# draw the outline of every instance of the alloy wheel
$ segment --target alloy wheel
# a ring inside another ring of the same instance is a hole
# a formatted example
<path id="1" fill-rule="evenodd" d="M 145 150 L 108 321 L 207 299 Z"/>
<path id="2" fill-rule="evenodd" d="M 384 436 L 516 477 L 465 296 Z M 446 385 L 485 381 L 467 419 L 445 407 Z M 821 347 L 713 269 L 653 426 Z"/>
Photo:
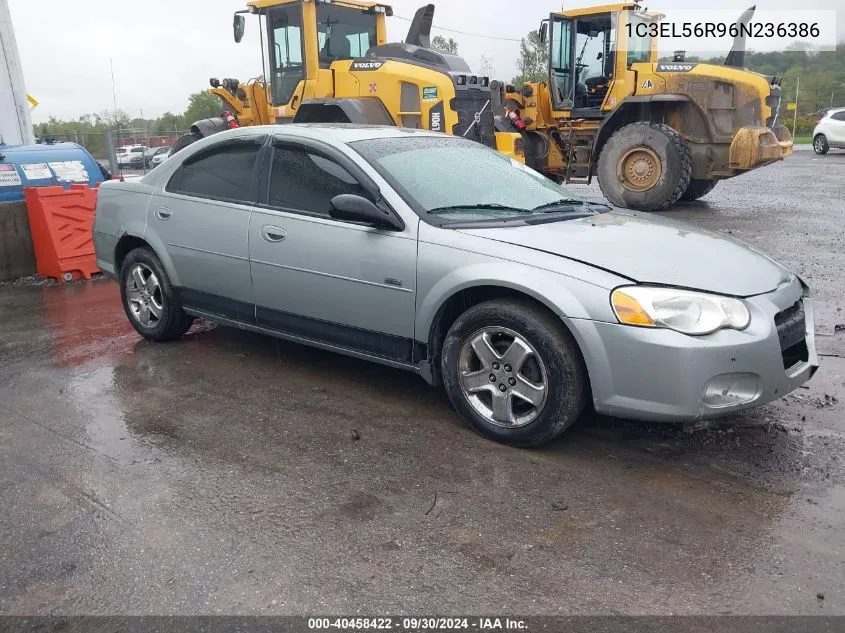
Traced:
<path id="1" fill-rule="evenodd" d="M 126 299 L 133 316 L 141 325 L 148 328 L 155 327 L 162 318 L 164 309 L 164 299 L 162 290 L 159 280 L 151 268 L 141 263 L 136 263 L 132 267 L 125 283 Z"/>
<path id="2" fill-rule="evenodd" d="M 534 347 L 523 337 L 513 330 L 501 327 L 485 327 L 469 336 L 462 347 L 458 364 L 460 387 L 469 404 L 491 424 L 508 428 L 520 427 L 531 423 L 540 415 L 547 398 L 548 377 L 544 363 Z"/>

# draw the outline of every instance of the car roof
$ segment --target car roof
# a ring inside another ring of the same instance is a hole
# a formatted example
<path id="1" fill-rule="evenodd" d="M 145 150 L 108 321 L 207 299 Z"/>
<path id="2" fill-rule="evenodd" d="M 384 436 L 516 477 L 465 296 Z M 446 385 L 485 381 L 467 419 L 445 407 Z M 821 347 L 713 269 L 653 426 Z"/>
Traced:
<path id="1" fill-rule="evenodd" d="M 442 137 L 442 133 L 423 130 L 379 125 L 332 123 L 304 123 L 302 124 L 281 124 L 262 126 L 255 126 L 239 129 L 253 131 L 264 131 L 269 134 L 280 134 L 330 140 L 337 142 L 348 143 L 363 140 L 382 138 L 395 138 L 429 136 Z"/>
<path id="2" fill-rule="evenodd" d="M 357 141 L 386 138 L 421 138 L 428 137 L 454 139 L 457 143 L 463 138 L 417 129 L 358 124 L 320 123 L 309 123 L 307 124 L 281 124 L 258 126 L 248 126 L 225 130 L 202 139 L 184 150 L 185 154 L 180 152 L 178 156 L 188 156 L 218 142 L 223 142 L 240 138 L 254 138 L 258 135 L 280 135 L 320 140 L 335 145 L 353 143 Z M 152 184 L 162 181 L 170 176 L 170 172 L 156 169 L 141 178 L 141 182 Z M 175 170 L 181 161 L 177 159 L 173 164 Z"/>

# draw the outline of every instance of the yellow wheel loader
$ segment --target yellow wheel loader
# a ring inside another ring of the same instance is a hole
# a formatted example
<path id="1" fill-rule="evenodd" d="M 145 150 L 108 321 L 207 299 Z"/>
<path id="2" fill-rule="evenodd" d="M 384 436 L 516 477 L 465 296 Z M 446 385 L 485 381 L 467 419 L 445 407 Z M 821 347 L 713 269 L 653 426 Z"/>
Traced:
<path id="1" fill-rule="evenodd" d="M 517 131 L 495 131 L 489 77 L 475 75 L 463 58 L 430 48 L 430 33 L 435 5 L 426 5 L 417 12 L 404 42 L 387 43 L 385 17 L 393 14 L 390 5 L 362 0 L 251 0 L 244 11 L 235 13 L 233 27 L 235 41 L 240 43 L 245 31 L 245 14 L 255 14 L 261 25 L 263 75 L 243 84 L 235 78 L 211 79 L 211 92 L 221 98 L 228 108 L 220 117 L 194 122 L 189 134 L 177 140 L 173 152 L 200 138 L 231 127 L 292 122 L 329 122 L 392 125 L 431 130 L 461 136 L 486 144 L 522 162 L 522 135 Z"/>
<path id="2" fill-rule="evenodd" d="M 559 182 L 588 183 L 596 175 L 603 193 L 614 205 L 646 211 L 662 210 L 679 200 L 695 200 L 712 190 L 717 182 L 785 158 L 792 153 L 792 137 L 780 121 L 780 79 L 743 70 L 745 37 L 737 37 L 724 65 L 687 62 L 683 50 L 675 53 L 672 62 L 658 60 L 658 42 L 651 27 L 664 16 L 642 10 L 637 3 L 630 2 L 555 12 L 540 24 L 540 39 L 549 45 L 549 76 L 547 82 L 527 83 L 521 90 L 493 81 L 493 107 L 498 131 L 520 131 L 524 136 L 525 163 Z M 753 15 L 753 7 L 741 15 L 739 22 L 747 24 Z"/>

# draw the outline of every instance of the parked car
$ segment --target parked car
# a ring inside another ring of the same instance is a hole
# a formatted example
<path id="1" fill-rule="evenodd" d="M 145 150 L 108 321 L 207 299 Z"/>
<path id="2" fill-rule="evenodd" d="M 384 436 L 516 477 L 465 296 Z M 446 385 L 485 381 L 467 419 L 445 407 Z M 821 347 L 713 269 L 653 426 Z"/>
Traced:
<path id="1" fill-rule="evenodd" d="M 232 129 L 193 143 L 143 178 L 101 185 L 93 234 L 99 268 L 117 279 L 127 318 L 143 337 L 156 341 L 178 339 L 198 317 L 416 372 L 433 385 L 444 385 L 454 408 L 484 436 L 520 447 L 548 442 L 572 424 L 588 404 L 603 414 L 648 420 L 685 421 L 723 416 L 780 398 L 809 379 L 818 367 L 813 331 L 813 310 L 808 287 L 780 263 L 730 237 L 676 221 L 583 201 L 536 172 L 476 142 L 435 133 L 384 127 L 288 125 Z"/>
<path id="2" fill-rule="evenodd" d="M 168 157 L 172 147 L 166 146 L 156 148 L 152 151 L 150 159 L 150 166 L 155 167 L 159 165 L 165 161 Z"/>
<path id="3" fill-rule="evenodd" d="M 822 155 L 827 153 L 830 148 L 836 148 L 845 149 L 845 108 L 836 108 L 828 110 L 824 117 L 819 121 L 814 130 L 813 135 L 813 146 L 815 153 Z"/>
<path id="4" fill-rule="evenodd" d="M 118 165 L 125 168 L 132 168 L 141 169 L 148 166 L 149 155 L 148 157 L 149 148 L 142 145 L 128 145 L 120 147 L 116 150 Z"/>

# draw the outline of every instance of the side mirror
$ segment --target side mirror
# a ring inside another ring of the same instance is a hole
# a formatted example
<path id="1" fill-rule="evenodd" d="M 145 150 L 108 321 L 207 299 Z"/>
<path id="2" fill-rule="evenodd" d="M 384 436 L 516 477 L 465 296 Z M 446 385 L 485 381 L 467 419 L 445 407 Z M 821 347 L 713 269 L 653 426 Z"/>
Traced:
<path id="1" fill-rule="evenodd" d="M 340 194 L 331 199 L 330 217 L 334 219 L 360 223 L 387 230 L 402 230 L 404 227 L 400 220 L 391 213 L 383 211 L 370 201 L 360 196 L 351 194 Z"/>
<path id="2" fill-rule="evenodd" d="M 234 39 L 235 43 L 240 43 L 243 38 L 245 30 L 245 20 L 244 16 L 239 14 L 235 14 L 233 21 L 233 31 Z"/>
<path id="3" fill-rule="evenodd" d="M 544 19 L 541 23 L 538 34 L 539 34 L 539 38 L 541 43 L 545 43 L 547 41 L 548 27 L 548 21 Z"/>

